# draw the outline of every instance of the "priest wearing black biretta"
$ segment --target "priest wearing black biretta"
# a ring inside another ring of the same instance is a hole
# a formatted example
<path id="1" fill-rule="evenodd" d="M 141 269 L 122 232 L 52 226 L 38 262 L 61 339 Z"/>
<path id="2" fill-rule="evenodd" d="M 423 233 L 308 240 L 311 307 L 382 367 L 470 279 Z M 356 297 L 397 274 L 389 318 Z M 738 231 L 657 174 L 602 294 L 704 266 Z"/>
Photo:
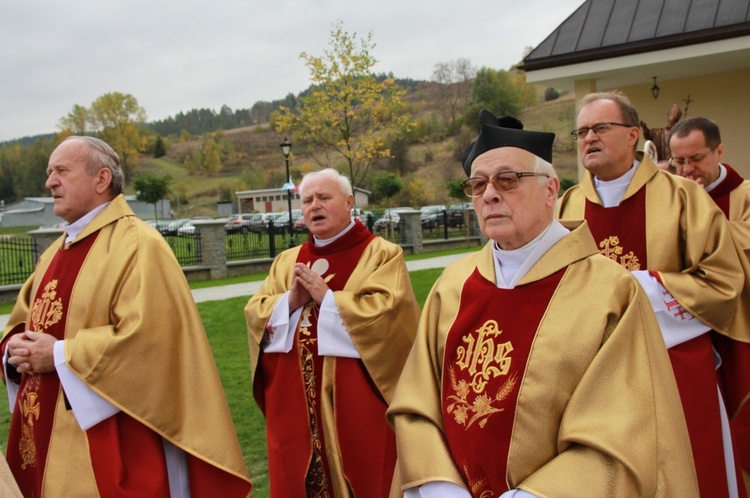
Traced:
<path id="1" fill-rule="evenodd" d="M 525 130 L 519 120 L 511 117 L 497 117 L 483 109 L 479 136 L 464 152 L 461 163 L 468 177 L 461 185 L 472 200 L 482 232 L 489 240 L 484 248 L 447 267 L 431 291 L 423 309 L 415 341 L 386 416 L 395 429 L 399 457 L 390 496 L 464 498 L 486 496 L 523 498 L 554 496 L 697 496 L 689 440 L 669 359 L 647 296 L 629 271 L 599 254 L 596 243 L 584 221 L 560 222 L 553 218 L 560 183 L 550 162 L 555 134 Z"/>

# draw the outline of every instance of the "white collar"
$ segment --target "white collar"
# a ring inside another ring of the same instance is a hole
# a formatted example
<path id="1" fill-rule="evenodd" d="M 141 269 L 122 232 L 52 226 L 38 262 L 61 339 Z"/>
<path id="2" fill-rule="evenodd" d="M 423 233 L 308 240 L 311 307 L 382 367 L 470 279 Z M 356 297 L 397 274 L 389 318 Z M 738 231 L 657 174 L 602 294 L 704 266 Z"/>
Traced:
<path id="1" fill-rule="evenodd" d="M 569 230 L 562 225 L 558 220 L 553 219 L 547 227 L 534 239 L 522 247 L 515 250 L 506 251 L 499 248 L 496 243 L 492 244 L 493 257 L 497 287 L 505 289 L 512 289 L 545 253 L 562 238 L 569 234 Z"/>
<path id="2" fill-rule="evenodd" d="M 320 239 L 314 236 L 313 235 L 314 245 L 318 247 L 324 247 L 334 242 L 344 235 L 354 227 L 354 222 L 355 221 L 351 220 L 348 226 L 340 232 L 334 236 L 328 239 Z"/>
<path id="3" fill-rule="evenodd" d="M 718 177 L 714 182 L 704 188 L 708 192 L 711 191 L 723 182 L 726 178 L 728 174 L 726 167 L 720 163 L 719 165 L 720 173 Z"/>
<path id="4" fill-rule="evenodd" d="M 111 201 L 105 203 L 98 206 L 82 217 L 72 223 L 64 223 L 62 228 L 66 231 L 67 235 L 65 242 L 66 244 L 72 242 L 101 211 L 109 205 Z"/>
<path id="5" fill-rule="evenodd" d="M 631 168 L 624 174 L 620 177 L 610 181 L 605 181 L 594 176 L 594 184 L 598 194 L 602 202 L 603 207 L 607 208 L 619 205 L 630 183 L 640 162 L 636 160 Z"/>

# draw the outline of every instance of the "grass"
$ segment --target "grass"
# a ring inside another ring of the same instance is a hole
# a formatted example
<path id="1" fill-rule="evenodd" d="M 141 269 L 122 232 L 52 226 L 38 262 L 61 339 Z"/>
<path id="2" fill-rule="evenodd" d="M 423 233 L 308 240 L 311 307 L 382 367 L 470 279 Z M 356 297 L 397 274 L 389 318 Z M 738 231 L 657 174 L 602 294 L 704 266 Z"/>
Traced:
<path id="1" fill-rule="evenodd" d="M 246 463 L 255 487 L 253 496 L 259 498 L 268 497 L 268 485 L 265 430 L 265 421 L 252 396 L 252 390 L 248 343 L 243 309 L 247 302 L 246 296 L 197 304 L 214 356 Z M 434 282 L 442 272 L 441 268 L 409 272 L 413 288 L 421 308 Z M 5 451 L 10 419 L 6 394 L 0 394 L 0 447 Z M 191 283 L 191 288 L 212 285 L 223 285 L 261 279 L 265 278 L 265 274 L 253 274 L 221 280 Z M 467 252 L 463 249 L 406 256 L 407 261 Z M 0 308 L 1 313 L 7 313 Z"/>

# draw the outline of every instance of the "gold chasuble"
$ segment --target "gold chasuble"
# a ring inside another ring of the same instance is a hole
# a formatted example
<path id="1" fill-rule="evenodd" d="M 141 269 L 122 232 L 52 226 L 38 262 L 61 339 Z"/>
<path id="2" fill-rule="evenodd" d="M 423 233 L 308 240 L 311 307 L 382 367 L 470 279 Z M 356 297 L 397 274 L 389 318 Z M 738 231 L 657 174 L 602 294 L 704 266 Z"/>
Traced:
<path id="1" fill-rule="evenodd" d="M 668 308 L 674 314 L 682 314 L 682 308 L 718 333 L 733 339 L 746 340 L 750 333 L 734 319 L 744 282 L 739 258 L 723 215 L 701 186 L 695 182 L 659 170 L 647 157 L 638 166 L 619 206 L 604 208 L 595 189 L 592 174 L 586 173 L 583 183 L 567 190 L 558 203 L 559 219 L 586 219 L 600 252 L 629 270 L 647 270 L 662 284 L 672 297 L 665 296 Z M 710 334 L 704 334 L 668 349 L 688 427 L 702 496 L 722 496 L 728 494 L 714 357 Z"/>
<path id="2" fill-rule="evenodd" d="M 573 231 L 548 250 L 512 290 L 497 289 L 491 244 L 446 268 L 427 298 L 415 341 L 387 415 L 396 430 L 398 461 L 391 497 L 401 496 L 403 490 L 430 482 L 443 481 L 460 484 L 478 498 L 498 497 L 508 489 L 520 488 L 537 496 L 571 497 L 588 496 L 697 496 L 697 487 L 688 436 L 669 359 L 646 295 L 630 274 L 597 253 L 597 248 L 584 222 L 565 223 Z"/>
<path id="3" fill-rule="evenodd" d="M 396 459 L 394 434 L 384 418 L 386 410 L 416 331 L 418 310 L 400 248 L 372 234 L 357 220 L 354 227 L 340 238 L 325 247 L 315 247 L 312 236 L 302 247 L 287 250 L 277 257 L 263 286 L 244 309 L 248 325 L 255 398 L 266 417 L 270 490 L 272 497 L 383 497 L 388 495 Z M 280 297 L 292 286 L 294 262 L 304 263 L 322 276 L 332 291 L 343 322 L 361 358 L 319 356 L 317 347 L 319 306 L 312 301 L 304 306 L 295 334 L 292 350 L 287 353 L 262 353 L 261 345 L 270 316 Z"/>
<path id="4" fill-rule="evenodd" d="M 92 390 L 121 411 L 84 431 L 78 425 L 56 373 L 6 378 L 6 382 L 21 382 L 13 412 L 6 457 L 25 497 L 73 497 L 170 496 L 163 439 L 185 452 L 191 497 L 249 496 L 251 487 L 218 374 L 204 330 L 186 280 L 172 252 L 160 234 L 135 217 L 121 194 L 97 215 L 71 244 L 63 245 L 64 235 L 41 256 L 34 273 L 22 288 L 2 340 L 3 355 L 10 336 L 28 329 L 49 334 L 64 341 L 65 360 L 70 370 Z"/>
<path id="5" fill-rule="evenodd" d="M 735 451 L 738 453 L 738 460 L 743 476 L 746 489 L 750 495 L 750 342 L 733 340 L 715 333 L 712 337 L 714 346 L 722 358 L 722 363 L 718 371 L 721 381 L 722 391 L 730 419 Z M 727 170 L 727 177 L 708 193 L 727 218 L 734 242 L 740 253 L 745 257 L 740 258 L 747 283 L 743 288 L 742 303 L 750 302 L 750 226 L 750 181 L 743 179 L 730 165 L 722 164 Z M 740 313 L 734 318 L 738 325 L 750 330 L 750 313 Z"/>

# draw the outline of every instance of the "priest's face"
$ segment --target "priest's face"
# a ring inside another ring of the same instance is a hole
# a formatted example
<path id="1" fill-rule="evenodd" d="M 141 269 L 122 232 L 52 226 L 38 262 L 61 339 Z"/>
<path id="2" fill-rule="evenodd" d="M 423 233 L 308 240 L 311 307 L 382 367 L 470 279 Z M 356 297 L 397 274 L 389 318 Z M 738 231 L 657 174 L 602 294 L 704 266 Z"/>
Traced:
<path id="1" fill-rule="evenodd" d="M 87 168 L 90 146 L 83 141 L 74 139 L 62 142 L 52 153 L 49 160 L 47 171 L 48 177 L 44 186 L 49 189 L 54 200 L 53 213 L 69 223 L 73 223 L 92 210 L 110 199 L 109 192 L 109 184 L 111 180 L 111 172 L 106 168 L 101 168 L 95 174 L 90 174 Z"/>
<path id="2" fill-rule="evenodd" d="M 489 181 L 483 194 L 472 199 L 480 228 L 487 237 L 493 240 L 504 250 L 513 250 L 524 246 L 542 232 L 552 220 L 559 187 L 558 179 L 541 176 L 519 177 L 518 187 L 510 192 L 498 189 Z M 516 147 L 502 147 L 485 152 L 476 158 L 472 164 L 471 177 L 489 179 L 504 171 L 520 172 L 534 172 L 535 156 L 529 152 Z"/>
<path id="3" fill-rule="evenodd" d="M 671 163 L 676 169 L 678 175 L 694 180 L 705 188 L 718 179 L 720 172 L 719 166 L 723 153 L 723 143 L 712 148 L 707 145 L 702 130 L 694 129 L 683 138 L 675 134 L 670 139 Z"/>
<path id="4" fill-rule="evenodd" d="M 305 183 L 302 198 L 302 211 L 305 222 L 310 232 L 319 239 L 328 239 L 335 236 L 347 227 L 351 221 L 351 209 L 353 205 L 353 196 L 342 192 L 340 184 L 335 179 L 321 175 L 309 178 Z"/>
<path id="5" fill-rule="evenodd" d="M 589 103 L 579 110 L 576 121 L 576 130 L 581 130 L 599 125 L 605 125 L 598 133 L 591 129 L 582 137 L 577 140 L 578 151 L 582 165 L 597 178 L 606 181 L 611 181 L 625 174 L 632 167 L 635 157 L 635 145 L 638 141 L 639 131 L 636 126 L 621 126 L 631 124 L 626 123 L 622 111 L 615 101 L 600 98 Z"/>

